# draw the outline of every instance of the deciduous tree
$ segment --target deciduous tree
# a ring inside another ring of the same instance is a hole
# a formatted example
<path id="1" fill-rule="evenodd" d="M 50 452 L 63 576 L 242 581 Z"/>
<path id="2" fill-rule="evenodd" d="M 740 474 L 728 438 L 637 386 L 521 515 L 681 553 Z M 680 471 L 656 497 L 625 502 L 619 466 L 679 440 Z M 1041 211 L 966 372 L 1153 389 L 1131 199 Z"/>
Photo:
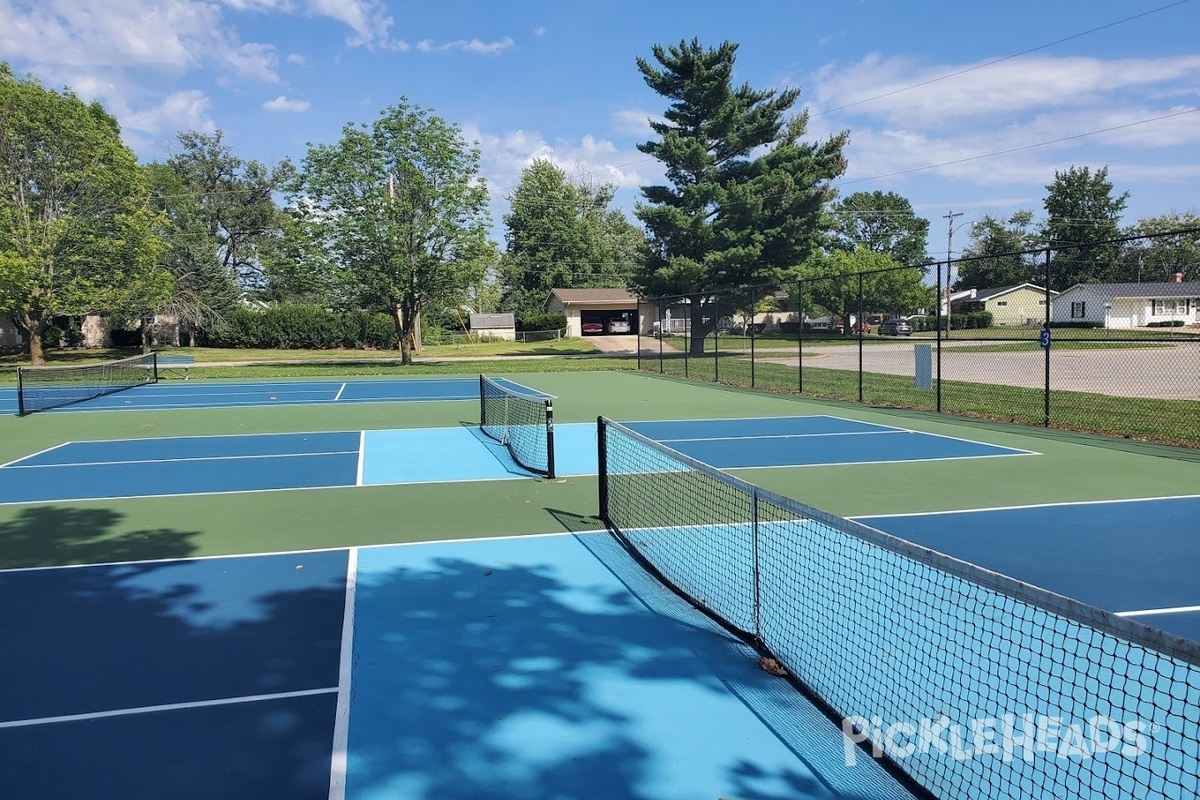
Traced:
<path id="1" fill-rule="evenodd" d="M 958 278 L 953 288 L 992 288 L 1019 284 L 1035 279 L 1035 258 L 1020 253 L 1036 246 L 1036 232 L 1032 227 L 1033 211 L 1021 210 L 1013 214 L 1005 222 L 987 214 L 970 225 L 971 242 L 963 250 L 963 256 L 973 258 L 958 264 Z"/>
<path id="2" fill-rule="evenodd" d="M 1042 238 L 1048 247 L 1055 248 L 1051 263 L 1051 289 L 1062 291 L 1079 282 L 1111 280 L 1120 251 L 1119 245 L 1093 245 L 1082 247 L 1071 246 L 1116 239 L 1121 235 L 1120 218 L 1129 197 L 1128 192 L 1115 196 L 1106 166 L 1093 172 L 1085 166 L 1070 168 L 1064 172 L 1056 172 L 1054 182 L 1046 187 L 1048 192 L 1044 202 L 1047 218 L 1043 226 Z"/>
<path id="3" fill-rule="evenodd" d="M 930 221 L 916 215 L 908 199 L 896 193 L 878 191 L 856 192 L 833 204 L 830 210 L 830 245 L 834 248 L 849 251 L 860 249 L 887 254 L 899 265 L 917 265 L 930 261 L 926 251 Z"/>

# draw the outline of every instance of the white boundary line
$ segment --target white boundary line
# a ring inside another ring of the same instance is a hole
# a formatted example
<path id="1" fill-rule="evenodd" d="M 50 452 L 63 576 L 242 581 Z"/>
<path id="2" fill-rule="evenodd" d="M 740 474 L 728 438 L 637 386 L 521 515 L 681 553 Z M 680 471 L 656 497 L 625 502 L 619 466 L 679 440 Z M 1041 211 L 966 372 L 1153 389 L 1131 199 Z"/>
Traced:
<path id="1" fill-rule="evenodd" d="M 364 459 L 365 453 L 365 444 L 366 430 L 360 431 L 355 484 L 357 486 L 363 486 Z"/>
<path id="2" fill-rule="evenodd" d="M 354 614 L 355 610 L 358 548 L 352 546 L 348 552 L 343 626 L 342 630 L 337 697 L 331 759 L 330 789 L 329 800 L 344 800 L 346 788 L 351 683 L 353 667 Z"/>
<path id="3" fill-rule="evenodd" d="M 755 466 L 732 466 L 714 467 L 723 471 L 740 470 L 816 468 L 816 467 L 914 463 L 917 464 L 934 462 L 1016 457 L 1022 457 L 1038 454 L 1031 452 L 1014 451 L 1001 453 L 957 456 L 930 456 L 921 458 L 901 459 L 891 459 L 872 461 L 819 462 L 802 464 Z"/>
<path id="4" fill-rule="evenodd" d="M 189 411 L 236 408 L 264 408 L 299 405 L 332 405 L 332 400 L 318 400 L 306 401 L 299 400 L 259 403 L 235 403 L 208 405 L 171 404 L 163 405 L 150 403 L 101 408 L 88 408 L 85 403 L 49 410 L 43 413 L 115 413 L 133 411 Z M 340 400 L 339 405 L 352 404 L 383 404 L 433 402 L 480 402 L 477 394 L 473 396 L 452 396 L 428 398 L 368 398 Z"/>
<path id="5" fill-rule="evenodd" d="M 335 402 L 339 401 L 348 383 L 343 382 L 332 400 Z"/>
<path id="6" fill-rule="evenodd" d="M 1174 614 L 1181 613 L 1200 612 L 1200 605 L 1194 606 L 1187 606 L 1139 610 L 1123 612 L 1116 612 L 1115 615 L 1119 617 L 1134 617 L 1165 614 Z"/>
<path id="7" fill-rule="evenodd" d="M 116 567 L 136 565 L 160 565 L 229 559 L 293 556 L 347 551 L 351 548 L 361 550 L 446 544 L 462 542 L 485 542 L 515 539 L 555 537 L 607 532 L 604 528 L 585 531 L 562 531 L 425 540 L 358 545 L 351 545 L 293 550 L 219 554 L 156 559 L 134 560 L 12 568 L 0 571 L 0 575 L 15 573 L 36 572 L 69 569 L 73 570 L 97 567 Z"/>
<path id="8" fill-rule="evenodd" d="M 0 729 L 18 728 L 60 723 L 100 719 L 177 710 L 182 710 L 286 699 L 334 693 L 338 691 L 337 686 L 278 693 L 224 698 L 112 710 L 60 716 L 8 721 L 0 721 Z"/>
<path id="9" fill-rule="evenodd" d="M 1200 494 L 1159 496 L 1135 498 L 1053 502 L 1033 504 L 921 512 L 911 512 L 891 514 L 871 514 L 846 517 L 851 520 L 901 518 L 906 517 L 933 516 L 1031 509 L 1131 503 L 1143 503 L 1170 500 L 1183 500 L 1200 499 Z"/>
<path id="10" fill-rule="evenodd" d="M 90 439 L 69 441 L 55 447 L 60 447 L 67 444 L 83 444 L 116 442 L 120 443 L 131 442 L 200 439 L 235 438 L 276 436 L 283 437 L 303 437 L 315 435 L 353 435 L 355 431 L 343 430 L 293 431 L 228 433 L 130 437 L 132 438 Z"/>
<path id="11" fill-rule="evenodd" d="M 44 449 L 9 462 L 0 465 L 0 469 L 11 467 L 17 465 L 21 462 L 52 451 L 73 443 L 72 441 L 67 441 Z"/>
<path id="12" fill-rule="evenodd" d="M 768 439 L 788 439 L 860 436 L 893 435 L 919 432 L 895 429 L 889 430 L 854 431 L 820 433 L 765 434 L 761 435 L 727 436 L 720 436 L 655 440 L 663 444 L 704 441 L 752 441 Z"/>
<path id="13" fill-rule="evenodd" d="M 5 468 L 27 470 L 78 467 L 102 467 L 120 465 L 163 463 L 187 463 L 209 461 L 311 457 L 316 456 L 357 454 L 359 450 L 341 450 L 339 451 L 320 451 L 300 453 L 274 453 L 243 455 L 181 457 L 145 459 L 134 459 L 114 461 L 56 463 L 44 464 L 16 465 L 5 465 Z"/>

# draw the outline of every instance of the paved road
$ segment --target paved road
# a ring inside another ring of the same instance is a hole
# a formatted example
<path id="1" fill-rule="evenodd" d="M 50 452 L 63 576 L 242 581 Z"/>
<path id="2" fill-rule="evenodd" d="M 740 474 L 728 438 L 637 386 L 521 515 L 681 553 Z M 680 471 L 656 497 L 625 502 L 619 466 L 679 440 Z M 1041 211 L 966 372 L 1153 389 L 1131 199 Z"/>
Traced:
<path id="1" fill-rule="evenodd" d="M 1051 389 L 1097 393 L 1123 397 L 1200 400 L 1200 342 L 1149 347 L 1079 350 L 1063 348 L 1051 351 Z M 1045 364 L 1043 351 L 998 353 L 974 351 L 971 346 L 955 346 L 943 348 L 941 362 L 942 376 L 947 380 L 1043 388 L 1045 376 Z M 863 370 L 869 372 L 913 376 L 915 372 L 914 343 L 906 342 L 872 344 L 863 348 Z M 858 369 L 858 348 L 850 346 L 822 347 L 805 347 L 805 366 L 854 371 Z M 764 360 L 795 367 L 798 359 L 773 357 Z"/>

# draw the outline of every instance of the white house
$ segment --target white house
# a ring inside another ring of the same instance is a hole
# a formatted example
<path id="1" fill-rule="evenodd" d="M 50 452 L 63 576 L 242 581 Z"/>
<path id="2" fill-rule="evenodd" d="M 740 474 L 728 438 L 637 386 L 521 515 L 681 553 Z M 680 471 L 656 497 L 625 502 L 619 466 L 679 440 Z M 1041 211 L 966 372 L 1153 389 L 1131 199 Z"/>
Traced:
<path id="1" fill-rule="evenodd" d="M 586 288 L 578 289 L 556 288 L 551 291 L 544 306 L 547 311 L 564 313 L 567 324 L 567 337 L 615 334 L 648 333 L 656 319 L 656 308 L 652 306 L 642 306 L 640 316 L 638 298 L 629 290 L 618 288 Z"/>
<path id="2" fill-rule="evenodd" d="M 1053 299 L 1051 318 L 1053 322 L 1097 322 L 1107 328 L 1127 329 L 1147 326 L 1153 323 L 1181 322 L 1185 325 L 1200 325 L 1200 281 L 1178 282 L 1142 283 L 1076 284 Z"/>

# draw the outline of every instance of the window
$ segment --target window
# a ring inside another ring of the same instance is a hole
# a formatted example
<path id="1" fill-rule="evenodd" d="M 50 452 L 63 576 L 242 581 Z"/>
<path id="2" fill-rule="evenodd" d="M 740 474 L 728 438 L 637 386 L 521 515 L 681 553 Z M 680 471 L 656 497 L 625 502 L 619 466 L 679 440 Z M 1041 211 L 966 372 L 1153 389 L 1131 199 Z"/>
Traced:
<path id="1" fill-rule="evenodd" d="M 1007 301 L 997 301 L 996 303 L 997 307 L 1005 307 L 1008 305 Z"/>
<path id="2" fill-rule="evenodd" d="M 1038 300 L 1038 305 L 1043 307 L 1047 304 L 1046 303 L 1045 299 L 1042 299 Z"/>
<path id="3" fill-rule="evenodd" d="M 1086 301 L 1071 302 L 1071 319 L 1082 319 L 1086 317 Z"/>
<path id="4" fill-rule="evenodd" d="M 1190 313 L 1190 298 L 1186 298 L 1177 300 L 1173 299 L 1155 299 L 1151 298 L 1151 316 L 1168 315 L 1186 315 Z"/>

